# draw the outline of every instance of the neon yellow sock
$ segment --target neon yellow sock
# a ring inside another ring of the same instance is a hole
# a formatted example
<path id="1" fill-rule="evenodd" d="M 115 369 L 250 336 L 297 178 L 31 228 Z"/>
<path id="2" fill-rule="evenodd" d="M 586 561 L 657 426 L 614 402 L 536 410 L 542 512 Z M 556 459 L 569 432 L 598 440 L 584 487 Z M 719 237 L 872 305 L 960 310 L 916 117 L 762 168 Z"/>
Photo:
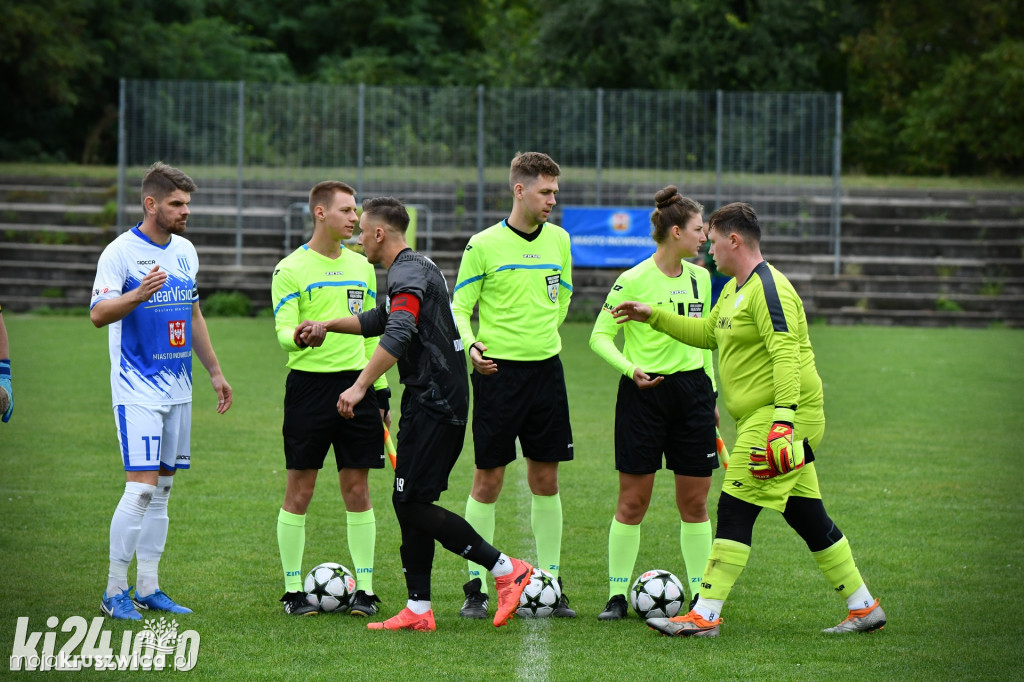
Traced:
<path id="1" fill-rule="evenodd" d="M 811 554 L 832 588 L 844 598 L 848 597 L 864 585 L 864 581 L 855 564 L 850 546 L 846 536 L 828 548 Z"/>
<path id="2" fill-rule="evenodd" d="M 699 592 L 703 577 L 703 573 L 707 565 L 712 546 L 712 530 L 710 520 L 702 522 L 690 523 L 681 521 L 680 534 L 680 545 L 688 579 L 689 593 L 690 599 Z"/>
<path id="3" fill-rule="evenodd" d="M 613 518 L 609 531 L 608 544 L 609 598 L 618 595 L 626 596 L 630 586 L 630 579 L 640 547 L 641 528 L 640 524 L 634 525 L 624 524 Z"/>
<path id="4" fill-rule="evenodd" d="M 495 524 L 495 503 L 485 503 L 477 501 L 471 496 L 467 499 L 465 519 L 487 543 L 493 543 Z M 467 562 L 470 582 L 478 577 L 481 581 L 481 593 L 488 594 L 489 568 L 472 562 Z"/>
<path id="5" fill-rule="evenodd" d="M 708 563 L 705 569 L 700 592 L 701 599 L 726 600 L 730 591 L 745 567 L 751 550 L 750 546 L 735 541 L 722 539 L 714 539 L 712 545 Z"/>
<path id="6" fill-rule="evenodd" d="M 376 529 L 374 513 L 371 509 L 361 512 L 347 512 L 347 524 L 348 544 L 356 579 L 356 589 L 373 594 L 373 571 Z"/>
<path id="7" fill-rule="evenodd" d="M 303 591 L 303 579 L 301 568 L 304 546 L 305 534 L 304 530 L 305 516 L 291 513 L 281 509 L 278 516 L 277 531 L 279 548 L 284 575 L 286 592 Z"/>
<path id="8" fill-rule="evenodd" d="M 538 567 L 551 573 L 556 580 L 559 576 L 561 543 L 562 535 L 562 510 L 560 495 L 557 493 L 551 496 L 532 495 L 531 518 L 531 523 L 536 542 L 537 550 Z"/>

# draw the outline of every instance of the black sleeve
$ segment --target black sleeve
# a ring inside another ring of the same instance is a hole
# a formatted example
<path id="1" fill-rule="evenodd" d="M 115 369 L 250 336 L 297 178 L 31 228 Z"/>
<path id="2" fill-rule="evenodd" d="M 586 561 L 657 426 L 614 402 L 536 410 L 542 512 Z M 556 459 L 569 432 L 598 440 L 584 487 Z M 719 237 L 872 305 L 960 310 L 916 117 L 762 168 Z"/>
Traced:
<path id="1" fill-rule="evenodd" d="M 386 302 L 382 302 L 381 304 L 374 308 L 361 313 L 357 316 L 361 327 L 361 333 L 365 337 L 381 336 L 384 332 L 388 317 L 386 309 Z"/>

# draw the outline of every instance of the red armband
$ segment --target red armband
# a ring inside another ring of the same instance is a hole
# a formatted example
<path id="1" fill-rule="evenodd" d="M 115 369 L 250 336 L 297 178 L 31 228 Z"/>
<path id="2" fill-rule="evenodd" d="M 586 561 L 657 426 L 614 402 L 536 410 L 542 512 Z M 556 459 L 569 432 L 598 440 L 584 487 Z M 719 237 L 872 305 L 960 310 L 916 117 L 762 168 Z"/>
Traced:
<path id="1" fill-rule="evenodd" d="M 418 298 L 411 294 L 405 293 L 401 293 L 391 299 L 391 307 L 390 312 L 393 313 L 403 310 L 411 314 L 417 323 L 420 309 L 420 302 Z"/>

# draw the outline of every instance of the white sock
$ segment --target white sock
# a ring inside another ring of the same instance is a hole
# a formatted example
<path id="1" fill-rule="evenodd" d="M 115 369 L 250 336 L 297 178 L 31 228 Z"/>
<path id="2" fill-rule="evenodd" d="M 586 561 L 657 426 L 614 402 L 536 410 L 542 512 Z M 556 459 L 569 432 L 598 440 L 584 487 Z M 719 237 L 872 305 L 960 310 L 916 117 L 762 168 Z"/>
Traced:
<path id="1" fill-rule="evenodd" d="M 136 552 L 137 558 L 137 575 L 136 594 L 142 596 L 150 596 L 159 588 L 158 573 L 158 565 L 165 547 L 169 524 L 168 509 L 169 493 L 174 480 L 174 476 L 159 476 L 157 485 L 142 520 Z"/>
<path id="2" fill-rule="evenodd" d="M 106 593 L 108 597 L 128 589 L 127 574 L 128 567 L 136 551 L 143 518 L 155 490 L 155 486 L 138 482 L 126 482 L 124 492 L 112 516 L 110 527 L 108 583 Z"/>
<path id="3" fill-rule="evenodd" d="M 707 621 L 711 622 L 717 619 L 720 615 L 724 604 L 724 600 L 707 599 L 698 595 L 698 600 L 693 610 L 699 615 Z"/>
<path id="4" fill-rule="evenodd" d="M 511 573 L 513 569 L 510 557 L 509 557 L 503 553 L 501 553 L 497 562 L 490 570 L 491 574 L 495 577 L 499 577 L 507 575 Z"/>
<path id="5" fill-rule="evenodd" d="M 849 610 L 868 608 L 875 602 L 867 588 L 865 583 L 852 594 L 846 598 L 847 603 Z"/>
<path id="6" fill-rule="evenodd" d="M 421 616 L 431 610 L 431 600 L 410 600 L 407 601 L 407 607 L 414 613 Z"/>

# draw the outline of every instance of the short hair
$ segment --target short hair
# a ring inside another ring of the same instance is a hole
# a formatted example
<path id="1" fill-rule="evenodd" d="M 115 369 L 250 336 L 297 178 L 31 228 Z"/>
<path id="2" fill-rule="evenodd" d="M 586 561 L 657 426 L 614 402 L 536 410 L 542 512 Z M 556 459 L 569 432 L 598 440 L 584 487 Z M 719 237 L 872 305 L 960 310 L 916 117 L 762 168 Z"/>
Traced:
<path id="1" fill-rule="evenodd" d="M 750 205 L 742 202 L 734 202 L 717 209 L 711 216 L 708 222 L 709 230 L 717 230 L 723 234 L 734 232 L 738 233 L 753 245 L 758 245 L 761 239 L 761 231 L 756 213 Z"/>
<path id="2" fill-rule="evenodd" d="M 652 229 L 651 236 L 658 245 L 664 242 L 672 226 L 677 225 L 683 229 L 692 217 L 703 215 L 704 207 L 699 203 L 692 199 L 681 196 L 675 186 L 670 185 L 658 191 L 654 196 L 656 207 L 651 216 Z"/>
<path id="3" fill-rule="evenodd" d="M 159 161 L 148 168 L 143 178 L 141 186 L 141 197 L 143 205 L 147 196 L 151 196 L 159 203 L 176 190 L 192 193 L 199 188 L 192 178 L 179 169 Z"/>
<path id="4" fill-rule="evenodd" d="M 409 227 L 410 217 L 404 205 L 398 199 L 388 196 L 365 199 L 362 205 L 363 216 L 370 214 L 399 231 L 404 235 Z"/>
<path id="5" fill-rule="evenodd" d="M 335 180 L 321 181 L 313 187 L 309 195 L 309 212 L 315 224 L 315 208 L 317 205 L 328 207 L 333 200 L 335 193 L 342 192 L 354 196 L 357 191 L 345 182 Z"/>
<path id="6" fill-rule="evenodd" d="M 549 155 L 539 152 L 518 152 L 511 163 L 509 181 L 510 190 L 514 190 L 516 184 L 528 185 L 535 179 L 541 175 L 555 177 L 560 176 L 560 167 Z"/>

